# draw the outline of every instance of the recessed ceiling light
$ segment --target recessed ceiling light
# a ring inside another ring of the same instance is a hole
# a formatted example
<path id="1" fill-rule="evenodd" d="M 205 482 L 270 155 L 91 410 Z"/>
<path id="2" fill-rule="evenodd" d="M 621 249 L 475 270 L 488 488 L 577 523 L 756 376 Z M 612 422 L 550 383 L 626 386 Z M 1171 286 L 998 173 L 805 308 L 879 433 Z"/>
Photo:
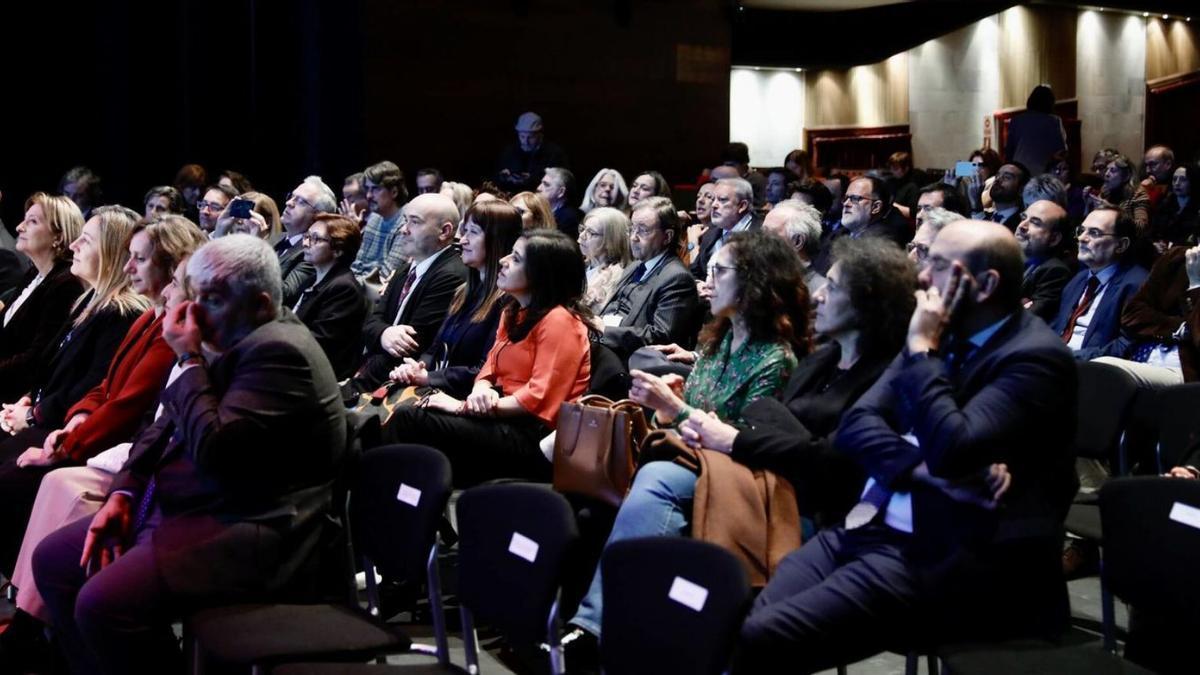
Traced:
<path id="1" fill-rule="evenodd" d="M 1149 16 L 1149 12 L 1143 12 L 1143 16 L 1144 18 L 1148 18 Z"/>
<path id="2" fill-rule="evenodd" d="M 1166 14 L 1163 14 L 1162 17 L 1163 20 L 1166 20 L 1170 17 Z"/>

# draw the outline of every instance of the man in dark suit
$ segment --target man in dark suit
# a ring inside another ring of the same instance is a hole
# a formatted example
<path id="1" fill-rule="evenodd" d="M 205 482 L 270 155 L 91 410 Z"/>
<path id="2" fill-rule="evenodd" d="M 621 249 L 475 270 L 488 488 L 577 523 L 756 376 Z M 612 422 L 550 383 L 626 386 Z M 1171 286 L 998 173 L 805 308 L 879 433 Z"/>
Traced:
<path id="1" fill-rule="evenodd" d="M 710 212 L 711 226 L 700 239 L 698 250 L 694 252 L 690 270 L 695 280 L 698 292 L 704 293 L 703 287 L 707 277 L 708 265 L 727 237 L 733 232 L 750 231 L 760 228 L 762 224 L 762 215 L 753 209 L 753 189 L 750 183 L 742 178 L 722 178 L 716 181 L 713 190 L 713 200 Z"/>
<path id="2" fill-rule="evenodd" d="M 973 216 L 980 219 L 1004 224 L 1010 231 L 1014 231 L 1021 220 L 1022 192 L 1030 177 L 1030 170 L 1018 162 L 1011 162 L 1000 167 L 988 191 L 992 204 L 990 209 L 984 210 L 981 203 L 973 203 Z M 972 201 L 976 202 L 977 192 L 973 191 Z"/>
<path id="3" fill-rule="evenodd" d="M 843 202 L 842 220 L 839 225 L 824 233 L 819 251 L 813 263 L 814 269 L 824 276 L 833 264 L 832 254 L 833 242 L 843 237 L 859 238 L 869 236 L 877 236 L 890 240 L 903 249 L 912 238 L 912 230 L 904 219 L 892 208 L 892 194 L 885 181 L 871 176 L 861 176 L 849 183 Z"/>
<path id="4" fill-rule="evenodd" d="M 247 235 L 230 235 L 203 246 L 190 260 L 188 269 L 197 300 L 174 307 L 164 323 L 164 334 L 184 370 L 162 395 L 163 415 L 141 435 L 98 514 L 63 527 L 45 539 L 34 553 L 34 571 L 64 653 L 74 672 L 157 673 L 182 671 L 182 663 L 171 628 L 172 620 L 200 606 L 286 597 L 313 582 L 325 515 L 331 506 L 331 480 L 338 472 L 346 442 L 346 423 L 331 365 L 304 326 L 281 304 L 281 282 L 277 258 L 267 243 Z M 209 362 L 203 355 L 202 343 L 218 352 Z"/>
<path id="5" fill-rule="evenodd" d="M 556 224 L 558 229 L 572 238 L 577 238 L 580 233 L 579 229 L 583 215 L 582 211 L 569 202 L 574 192 L 575 179 L 573 173 L 563 167 L 548 167 L 537 188 L 537 192 L 547 199 L 551 207 Z"/>
<path id="6" fill-rule="evenodd" d="M 1078 260 L 1082 268 L 1064 289 L 1057 316 L 1051 326 L 1074 352 L 1077 359 L 1085 361 L 1104 356 L 1125 358 L 1133 343 L 1121 330 L 1120 318 L 1128 301 L 1135 295 L 1147 278 L 1148 272 L 1127 258 L 1137 229 L 1131 218 L 1115 208 L 1101 207 L 1089 213 L 1078 230 Z"/>
<path id="7" fill-rule="evenodd" d="M 1021 254 L 1010 233 L 1000 224 L 960 221 L 946 227 L 933 243 L 921 280 L 928 290 L 919 292 L 903 352 L 845 416 L 834 441 L 838 449 L 856 461 L 869 477 L 862 499 L 846 517 L 846 527 L 827 529 L 783 560 L 741 628 L 740 668 L 746 672 L 766 672 L 771 664 L 787 663 L 793 672 L 812 672 L 863 658 L 912 637 L 914 627 L 928 641 L 1056 633 L 1069 616 L 1060 563 L 1060 524 L 1076 489 L 1071 440 L 1075 425 L 1075 369 L 1069 353 L 1054 333 L 1020 307 Z"/>
<path id="8" fill-rule="evenodd" d="M 699 303 L 694 281 L 680 258 L 683 225 L 677 211 L 669 199 L 660 196 L 642 200 L 633 210 L 630 242 L 633 256 L 638 261 L 626 270 L 609 300 L 594 320 L 594 327 L 603 333 L 602 342 L 620 355 L 623 362 L 638 348 L 649 345 L 676 343 L 689 346 L 695 341 L 699 316 Z"/>
<path id="9" fill-rule="evenodd" d="M 275 245 L 275 250 L 279 258 L 282 280 L 283 306 L 288 307 L 294 306 L 302 291 L 312 285 L 315 279 L 315 271 L 312 265 L 304 260 L 303 236 L 311 226 L 318 213 L 332 214 L 337 212 L 337 204 L 335 195 L 319 176 L 309 176 L 289 194 L 280 218 L 284 229 L 283 235 Z"/>
<path id="10" fill-rule="evenodd" d="M 364 323 L 363 334 L 368 357 L 350 384 L 356 392 L 369 392 L 386 380 L 391 370 L 402 363 L 404 357 L 415 357 L 425 351 L 441 326 L 455 292 L 467 280 L 467 270 L 453 244 L 460 214 L 451 199 L 441 194 L 418 195 L 405 208 L 406 217 L 401 227 L 397 244 L 410 261 L 396 270 L 374 311 Z"/>
<path id="11" fill-rule="evenodd" d="M 1070 269 L 1060 256 L 1064 244 L 1069 238 L 1067 212 L 1059 205 L 1047 200 L 1039 200 L 1026 207 L 1021 223 L 1016 227 L 1015 236 L 1025 257 L 1025 270 L 1021 290 L 1023 304 L 1025 308 L 1048 323 L 1053 321 L 1058 312 L 1064 286 L 1071 277 Z"/>

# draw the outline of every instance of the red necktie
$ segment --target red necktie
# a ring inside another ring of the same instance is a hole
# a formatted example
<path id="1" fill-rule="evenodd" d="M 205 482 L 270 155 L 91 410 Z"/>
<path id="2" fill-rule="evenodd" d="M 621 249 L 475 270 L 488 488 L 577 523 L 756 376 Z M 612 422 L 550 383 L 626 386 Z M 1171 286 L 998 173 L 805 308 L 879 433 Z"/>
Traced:
<path id="1" fill-rule="evenodd" d="M 1074 328 L 1078 319 L 1082 316 L 1087 313 L 1093 301 L 1100 284 L 1098 277 L 1094 275 L 1090 275 L 1088 280 L 1086 288 L 1081 300 L 1068 320 L 1061 336 L 1064 342 L 1069 342 L 1073 334 Z"/>
<path id="2" fill-rule="evenodd" d="M 399 323 L 400 317 L 405 300 L 411 291 L 416 279 L 416 271 L 414 265 L 406 277 L 403 287 L 401 290 L 400 299 L 397 308 L 397 315 L 394 323 Z"/>

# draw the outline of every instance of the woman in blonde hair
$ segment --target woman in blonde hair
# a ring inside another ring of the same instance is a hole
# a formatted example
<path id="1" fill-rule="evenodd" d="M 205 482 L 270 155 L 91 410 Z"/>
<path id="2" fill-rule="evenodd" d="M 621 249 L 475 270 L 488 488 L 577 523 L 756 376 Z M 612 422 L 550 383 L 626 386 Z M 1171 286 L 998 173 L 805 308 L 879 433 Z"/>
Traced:
<path id="1" fill-rule="evenodd" d="M 62 427 L 67 411 L 104 377 L 113 356 L 129 328 L 150 303 L 133 289 L 124 268 L 129 258 L 127 243 L 139 216 L 132 210 L 117 206 L 97 207 L 71 246 L 73 257 L 70 270 L 87 291 L 72 306 L 70 319 L 57 336 L 46 344 L 38 359 L 39 365 L 27 394 L 13 403 L 0 405 L 0 429 L 21 439 L 10 439 L 0 444 L 0 461 L 14 458 L 50 431 Z"/>
<path id="2" fill-rule="evenodd" d="M 630 218 L 621 211 L 611 207 L 600 207 L 588 212 L 581 223 L 578 244 L 587 264 L 586 272 L 587 288 L 582 301 L 596 314 L 603 307 L 619 282 L 626 266 L 631 262 L 631 256 L 629 238 Z"/>
<path id="3" fill-rule="evenodd" d="M 451 198 L 454 202 L 459 212 L 460 218 L 460 224 L 465 222 L 468 209 L 472 206 L 473 200 L 474 192 L 470 186 L 465 184 L 451 181 L 444 181 L 440 189 L 440 193 Z"/>
<path id="4" fill-rule="evenodd" d="M 69 246 L 79 234 L 83 226 L 82 212 L 69 198 L 37 192 L 25 202 L 25 217 L 17 228 L 16 249 L 29 257 L 33 264 L 19 288 L 0 298 L 0 401 L 13 401 L 30 390 L 41 350 L 54 339 L 68 319 L 72 306 L 83 291 L 80 281 L 70 273 L 71 253 Z"/>

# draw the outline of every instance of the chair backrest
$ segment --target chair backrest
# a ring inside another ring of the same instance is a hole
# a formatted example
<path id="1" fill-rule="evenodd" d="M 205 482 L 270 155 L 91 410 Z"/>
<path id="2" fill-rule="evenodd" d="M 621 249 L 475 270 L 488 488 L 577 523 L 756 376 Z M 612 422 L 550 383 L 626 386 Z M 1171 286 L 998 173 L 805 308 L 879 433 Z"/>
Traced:
<path id="1" fill-rule="evenodd" d="M 1118 466 L 1119 445 L 1133 399 L 1137 392 L 1137 385 L 1131 377 L 1119 368 L 1095 362 L 1079 362 L 1077 366 L 1078 376 L 1078 409 L 1075 445 L 1077 455 L 1081 457 L 1110 460 L 1114 469 Z"/>
<path id="2" fill-rule="evenodd" d="M 712 544 L 679 537 L 653 537 L 611 542 L 602 558 L 603 604 L 601 655 L 604 672 L 616 675 L 637 673 L 718 674 L 727 670 L 740 625 L 748 606 L 751 590 L 742 564 L 730 553 Z"/>
<path id="3" fill-rule="evenodd" d="M 1181 463 L 1185 458 L 1187 450 L 1195 445 L 1200 434 L 1200 383 L 1174 385 L 1159 391 L 1156 400 L 1158 415 L 1160 470 L 1164 471 Z"/>
<path id="4" fill-rule="evenodd" d="M 351 531 L 356 553 L 370 559 L 378 569 L 391 579 L 419 584 L 425 581 L 426 563 L 451 491 L 451 468 L 448 459 L 434 448 L 418 445 L 389 445 L 366 451 L 360 459 L 350 501 Z"/>
<path id="5" fill-rule="evenodd" d="M 567 500 L 546 485 L 512 483 L 484 485 L 466 490 L 457 501 L 459 544 L 459 595 L 462 605 L 471 611 L 475 620 L 498 629 L 515 645 L 539 644 L 547 639 L 547 620 L 557 600 L 564 560 L 579 534 Z"/>
<path id="6" fill-rule="evenodd" d="M 1200 626 L 1200 586 L 1196 582 L 1197 563 L 1200 559 L 1200 481 L 1174 478 L 1138 477 L 1111 480 L 1102 487 L 1099 496 L 1103 537 L 1102 544 L 1102 578 L 1105 588 L 1135 607 L 1164 616 L 1186 621 L 1193 627 Z"/>

